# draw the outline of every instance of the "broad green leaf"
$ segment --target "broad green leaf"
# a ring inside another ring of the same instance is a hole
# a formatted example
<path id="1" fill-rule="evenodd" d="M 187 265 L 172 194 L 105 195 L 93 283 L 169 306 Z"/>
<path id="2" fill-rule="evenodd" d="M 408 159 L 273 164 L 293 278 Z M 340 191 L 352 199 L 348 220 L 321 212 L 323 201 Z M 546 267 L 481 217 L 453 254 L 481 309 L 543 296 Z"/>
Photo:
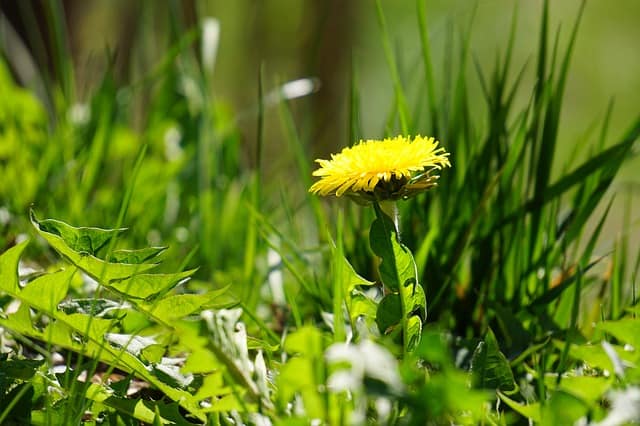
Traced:
<path id="1" fill-rule="evenodd" d="M 212 352 L 202 348 L 194 350 L 190 353 L 181 371 L 184 373 L 209 373 L 220 368 L 220 363 Z"/>
<path id="2" fill-rule="evenodd" d="M 115 290 L 120 293 L 136 299 L 149 299 L 174 287 L 191 276 L 196 270 L 194 269 L 178 273 L 168 274 L 137 274 L 123 280 L 114 280 L 107 284 L 108 287 Z"/>
<path id="3" fill-rule="evenodd" d="M 55 309 L 59 302 L 63 300 L 67 294 L 70 282 L 76 271 L 76 267 L 70 267 L 65 270 L 40 276 L 29 283 L 26 286 L 20 293 L 20 298 L 29 302 L 32 306 L 39 307 L 48 307 L 49 311 Z"/>
<path id="4" fill-rule="evenodd" d="M 105 284 L 115 280 L 121 280 L 154 268 L 158 265 L 156 264 L 136 264 L 114 263 L 107 262 L 94 256 L 91 252 L 86 251 L 80 252 L 69 246 L 65 239 L 58 234 L 49 232 L 46 227 L 42 229 L 36 219 L 32 217 L 33 224 L 39 234 L 61 255 L 73 264 L 82 270 L 98 282 Z"/>
<path id="5" fill-rule="evenodd" d="M 354 323 L 359 316 L 363 315 L 370 318 L 375 318 L 376 314 L 376 305 L 374 301 L 366 297 L 359 289 L 360 286 L 372 286 L 376 283 L 369 281 L 357 274 L 350 262 L 343 255 L 338 255 L 335 246 L 332 246 L 332 251 L 334 255 L 334 262 L 342 262 L 342 267 L 339 269 L 342 275 L 341 281 L 344 287 L 343 292 L 351 321 Z"/>
<path id="6" fill-rule="evenodd" d="M 194 396 L 199 400 L 203 400 L 207 398 L 217 398 L 232 393 L 233 391 L 229 386 L 225 386 L 224 383 L 223 374 L 219 372 L 215 374 L 210 374 L 204 377 L 202 384 Z"/>
<path id="7" fill-rule="evenodd" d="M 148 247 L 141 249 L 133 250 L 125 249 L 115 250 L 109 255 L 107 259 L 109 262 L 118 263 L 139 264 L 147 262 L 163 253 L 168 247 Z"/>
<path id="8" fill-rule="evenodd" d="M 254 413 L 257 409 L 257 404 L 247 403 L 246 401 L 242 401 L 242 394 L 238 395 L 234 394 L 228 394 L 214 400 L 212 405 L 210 407 L 201 409 L 203 413 L 211 413 L 228 412 L 234 410 L 240 410 L 241 408 Z"/>
<path id="9" fill-rule="evenodd" d="M 500 350 L 494 334 L 491 329 L 488 329 L 484 340 L 479 343 L 472 357 L 471 364 L 471 371 L 474 387 L 489 389 L 496 389 L 509 394 L 517 391 L 517 385 L 507 359 Z"/>
<path id="10" fill-rule="evenodd" d="M 317 383 L 313 359 L 304 356 L 290 358 L 281 368 L 277 378 L 278 396 L 283 407 L 292 402 L 294 396 L 298 393 L 302 396 L 306 413 L 311 418 L 323 418 L 323 400 L 322 396 L 318 390 L 319 383 Z"/>
<path id="11" fill-rule="evenodd" d="M 376 313 L 378 305 L 374 300 L 369 298 L 362 294 L 356 294 L 351 296 L 351 300 L 349 312 L 352 318 L 357 318 L 360 316 L 371 318 L 376 318 Z"/>
<path id="12" fill-rule="evenodd" d="M 584 344 L 580 345 L 572 344 L 569 350 L 569 356 L 573 359 L 578 360 L 583 362 L 592 368 L 598 369 L 612 373 L 614 372 L 614 367 L 611 359 L 600 344 Z M 634 353 L 626 351 L 619 347 L 612 345 L 619 357 L 625 361 L 634 362 Z M 556 341 L 553 343 L 562 350 L 564 350 L 565 344 L 564 342 Z"/>
<path id="13" fill-rule="evenodd" d="M 379 302 L 376 318 L 376 322 L 381 333 L 386 334 L 395 326 L 401 323 L 402 319 L 402 312 L 401 299 L 399 293 L 389 293 Z"/>
<path id="14" fill-rule="evenodd" d="M 375 282 L 369 281 L 361 276 L 356 272 L 351 264 L 346 258 L 342 257 L 343 262 L 343 266 L 342 271 L 344 277 L 342 282 L 345 284 L 345 292 L 349 293 L 356 289 L 360 286 L 370 286 L 375 285 Z"/>
<path id="15" fill-rule="evenodd" d="M 7 354 L 2 354 L 0 357 L 0 395 L 4 395 L 18 381 L 23 381 L 30 380 L 36 373 L 39 368 L 44 364 L 44 360 L 20 359 L 13 358 L 9 359 Z"/>
<path id="16" fill-rule="evenodd" d="M 540 403 L 526 404 L 522 404 L 515 401 L 511 399 L 502 392 L 498 391 L 498 395 L 503 402 L 512 409 L 521 415 L 538 423 L 540 422 L 542 417 L 541 412 L 541 408 Z"/>
<path id="17" fill-rule="evenodd" d="M 309 326 L 305 326 L 287 336 L 284 344 L 284 348 L 287 353 L 296 354 L 296 353 L 307 356 L 322 356 L 324 348 L 324 337 L 320 330 L 314 327 Z"/>
<path id="18" fill-rule="evenodd" d="M 640 348 L 640 319 L 632 318 L 625 318 L 615 321 L 607 321 L 598 323 L 597 328 L 612 335 L 622 343 L 626 343 L 629 344 L 635 348 Z"/>
<path id="19" fill-rule="evenodd" d="M 614 382 L 614 376 L 605 377 L 601 376 L 574 376 L 562 377 L 559 385 L 557 385 L 557 375 L 548 375 L 544 378 L 547 389 L 559 389 L 589 404 L 594 404 L 601 400 Z"/>
<path id="20" fill-rule="evenodd" d="M 370 235 L 370 244 L 374 253 L 382 259 L 379 268 L 381 278 L 384 285 L 390 290 L 396 292 L 400 291 L 400 286 L 412 286 L 417 285 L 417 272 L 413 257 L 408 249 L 399 242 L 395 226 L 392 220 L 378 208 L 376 210 L 376 218 L 371 226 Z"/>
<path id="21" fill-rule="evenodd" d="M 414 315 L 407 320 L 406 325 L 408 331 L 407 335 L 410 340 L 408 343 L 408 348 L 415 348 L 420 340 L 422 329 L 422 321 L 419 317 Z"/>
<path id="22" fill-rule="evenodd" d="M 68 288 L 69 281 L 74 272 L 74 268 L 38 277 L 21 290 L 18 284 L 17 271 L 19 258 L 26 245 L 25 241 L 0 256 L 0 289 L 22 302 L 17 311 L 0 319 L 0 325 L 21 335 L 47 342 L 53 346 L 59 346 L 96 359 L 139 377 L 157 388 L 170 399 L 179 403 L 183 408 L 202 420 L 204 416 L 197 402 L 190 393 L 168 385 L 151 373 L 140 359 L 123 349 L 115 347 L 106 342 L 105 336 L 118 323 L 110 319 L 101 318 L 71 310 L 69 315 L 56 307 Z M 33 324 L 30 308 L 37 310 L 49 317 L 49 322 L 45 324 Z M 64 244 L 59 236 L 43 233 L 45 237 L 49 236 Z"/>
<path id="23" fill-rule="evenodd" d="M 162 358 L 165 353 L 167 349 L 164 345 L 157 344 L 153 344 L 143 348 L 140 353 L 142 359 L 150 363 L 157 363 L 161 362 Z"/>
<path id="24" fill-rule="evenodd" d="M 35 216 L 34 212 L 30 211 L 31 220 L 39 231 L 54 235 L 59 236 L 70 249 L 81 254 L 97 255 L 98 251 L 113 239 L 125 232 L 126 228 L 118 229 L 104 229 L 92 227 L 74 227 L 56 219 L 47 219 L 39 221 Z"/>
<path id="25" fill-rule="evenodd" d="M 541 424 L 550 426 L 561 425 L 570 425 L 575 424 L 577 420 L 586 415 L 590 408 L 582 401 L 571 394 L 561 390 L 554 392 L 542 408 L 542 419 Z"/>
<path id="26" fill-rule="evenodd" d="M 83 314 L 77 314 L 67 315 L 60 312 L 56 313 L 49 313 L 56 321 L 51 322 L 40 331 L 32 326 L 28 307 L 22 304 L 18 311 L 4 319 L 0 319 L 0 325 L 26 336 L 49 342 L 49 343 L 96 358 L 103 362 L 133 374 L 155 386 L 173 401 L 179 402 L 181 406 L 197 417 L 201 416 L 201 409 L 191 394 L 183 390 L 167 385 L 148 370 L 144 363 L 135 356 L 121 348 L 114 347 L 105 342 L 104 335 L 113 327 L 113 321 L 99 318 L 91 318 Z"/>
<path id="27" fill-rule="evenodd" d="M 151 303 L 142 303 L 138 305 L 145 312 L 147 312 L 157 319 L 161 320 L 165 324 L 170 325 L 171 321 L 184 317 L 200 310 L 211 301 L 215 299 L 215 294 L 206 293 L 204 294 L 181 294 L 168 296 Z"/>
<path id="28" fill-rule="evenodd" d="M 28 239 L 9 249 L 0 256 L 0 289 L 10 294 L 14 294 L 19 291 L 18 266 L 20 258 L 28 243 Z"/>

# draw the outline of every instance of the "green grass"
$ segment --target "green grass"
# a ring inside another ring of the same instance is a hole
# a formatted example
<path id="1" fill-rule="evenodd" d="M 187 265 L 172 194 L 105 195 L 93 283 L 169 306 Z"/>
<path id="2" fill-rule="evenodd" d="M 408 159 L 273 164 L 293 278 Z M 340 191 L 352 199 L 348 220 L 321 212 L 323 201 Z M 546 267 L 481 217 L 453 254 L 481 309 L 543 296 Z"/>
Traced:
<path id="1" fill-rule="evenodd" d="M 640 115 L 624 129 L 612 128 L 613 107 L 576 142 L 586 154 L 558 159 L 562 146 L 575 142 L 561 139 L 564 97 L 582 16 L 589 8 L 583 4 L 562 36 L 550 23 L 548 2 L 542 6 L 535 60 L 515 64 L 513 53 L 519 32 L 516 7 L 509 34 L 492 67 L 484 66 L 471 49 L 472 25 L 449 29 L 444 39 L 446 59 L 435 58 L 427 2 L 415 1 L 420 67 L 406 67 L 394 46 L 382 1 L 369 5 L 376 14 L 393 97 L 378 137 L 400 134 L 434 135 L 451 154 L 452 168 L 442 171 L 438 187 L 400 204 L 400 243 L 381 209 L 341 200 L 322 200 L 306 191 L 313 182 L 308 123 L 297 115 L 293 99 L 278 99 L 275 108 L 263 67 L 255 72 L 259 90 L 248 113 L 238 114 L 218 96 L 211 72 L 198 57 L 201 27 L 186 27 L 178 13 L 171 14 L 161 47 L 151 26 L 142 25 L 132 51 L 161 50 L 164 56 L 145 73 L 121 79 L 108 67 L 94 82 L 84 105 L 78 99 L 61 4 L 53 1 L 45 10 L 53 42 L 36 50 L 51 52 L 53 72 L 39 75 L 47 90 L 38 95 L 18 85 L 5 56 L 0 56 L 0 202 L 9 214 L 0 234 L 0 424 L 64 425 L 69 424 L 294 424 L 524 424 L 528 419 L 548 425 L 602 420 L 615 410 L 614 394 L 628 399 L 640 382 L 636 284 L 640 253 L 634 253 L 629 231 L 637 224 L 630 202 L 624 203 L 622 229 L 615 239 L 604 234 L 620 196 L 613 185 L 640 135 Z M 363 136 L 361 70 L 355 57 L 351 62 L 346 146 Z M 289 164 L 274 176 L 269 146 L 290 153 Z M 477 119 L 470 80 L 479 80 L 485 117 Z M 280 126 L 283 139 L 270 140 L 267 126 Z M 243 126 L 251 127 L 255 140 L 242 140 Z M 426 320 L 422 293 L 412 288 L 416 276 L 426 298 Z M 524 72 L 533 72 L 536 80 L 529 85 Z"/>

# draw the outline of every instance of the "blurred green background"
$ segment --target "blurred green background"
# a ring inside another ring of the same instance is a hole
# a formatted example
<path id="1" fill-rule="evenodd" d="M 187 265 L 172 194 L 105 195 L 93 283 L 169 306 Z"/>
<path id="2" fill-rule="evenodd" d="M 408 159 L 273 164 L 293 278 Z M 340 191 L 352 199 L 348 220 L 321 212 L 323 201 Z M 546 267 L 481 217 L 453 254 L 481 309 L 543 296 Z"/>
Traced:
<path id="1" fill-rule="evenodd" d="M 229 102 L 236 114 L 254 108 L 257 97 L 258 67 L 264 63 L 267 86 L 303 77 L 318 77 L 322 85 L 320 91 L 302 103 L 305 119 L 313 122 L 313 139 L 318 151 L 325 152 L 347 143 L 346 116 L 352 58 L 358 72 L 364 137 L 378 137 L 393 93 L 381 45 L 381 37 L 373 1 L 305 0 L 167 1 L 75 0 L 62 2 L 76 79 L 75 90 L 79 101 L 89 96 L 107 65 L 107 52 L 113 52 L 115 74 L 124 80 L 142 76 L 161 60 L 172 30 L 192 28 L 208 16 L 220 20 L 220 41 L 213 80 L 216 96 Z M 569 141 L 588 130 L 593 121 L 602 117 L 610 100 L 616 99 L 612 128 L 628 123 L 638 109 L 637 95 L 640 91 L 640 48 L 637 43 L 640 38 L 640 3 L 634 0 L 588 1 L 579 33 L 566 93 L 561 138 Z M 441 64 L 449 55 L 446 51 L 448 26 L 458 35 L 472 23 L 471 51 L 485 70 L 495 61 L 498 52 L 504 52 L 513 13 L 517 8 L 518 26 L 514 55 L 516 67 L 528 64 L 525 78 L 532 79 L 542 0 L 513 1 L 501 0 L 428 0 L 427 9 L 435 60 Z M 54 30 L 46 26 L 47 9 L 41 1 L 0 1 L 5 16 L 20 33 L 34 56 L 38 68 L 54 69 Z M 420 81 L 419 38 L 415 2 L 408 0 L 382 0 L 388 26 L 406 76 L 415 75 L 404 82 L 409 92 L 415 82 Z M 560 28 L 560 41 L 565 43 L 581 1 L 565 0 L 550 3 L 551 29 Z M 469 70 L 471 87 L 478 84 L 472 65 Z M 255 126 L 247 122 L 240 130 L 249 134 Z M 269 139 L 267 145 L 278 151 L 277 139 Z M 8 54 L 10 61 L 20 61 L 19 55 Z M 28 76 L 15 69 L 20 79 L 29 80 Z M 482 116 L 479 103 L 472 113 Z M 5 44 L 4 52 L 15 50 Z"/>

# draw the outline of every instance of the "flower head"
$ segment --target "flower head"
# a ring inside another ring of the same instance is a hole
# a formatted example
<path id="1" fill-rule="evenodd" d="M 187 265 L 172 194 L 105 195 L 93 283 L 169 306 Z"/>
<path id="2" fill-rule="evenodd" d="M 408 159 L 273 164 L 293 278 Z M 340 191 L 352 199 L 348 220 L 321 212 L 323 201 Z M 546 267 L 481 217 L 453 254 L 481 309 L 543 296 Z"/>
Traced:
<path id="1" fill-rule="evenodd" d="M 433 174 L 434 170 L 438 170 L 444 167 L 450 167 L 449 155 L 434 138 L 398 136 L 381 140 L 371 140 L 361 141 L 354 146 L 345 148 L 338 154 L 332 154 L 331 160 L 316 159 L 320 167 L 313 172 L 313 176 L 319 176 L 320 180 L 311 186 L 310 192 L 325 196 L 334 194 L 338 196 L 347 195 L 368 201 L 392 200 L 409 197 L 435 186 L 438 176 Z"/>

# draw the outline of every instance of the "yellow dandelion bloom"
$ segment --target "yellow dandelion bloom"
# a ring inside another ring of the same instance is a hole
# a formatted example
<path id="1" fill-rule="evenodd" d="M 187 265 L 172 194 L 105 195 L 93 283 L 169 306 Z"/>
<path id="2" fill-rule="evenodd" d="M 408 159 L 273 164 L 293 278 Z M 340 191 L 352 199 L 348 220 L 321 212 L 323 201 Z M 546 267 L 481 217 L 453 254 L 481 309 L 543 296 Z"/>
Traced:
<path id="1" fill-rule="evenodd" d="M 450 167 L 449 155 L 434 138 L 397 136 L 393 138 L 361 141 L 354 146 L 345 148 L 338 154 L 332 154 L 331 160 L 318 159 L 319 168 L 312 173 L 321 179 L 311 186 L 310 192 L 321 195 L 352 196 L 369 201 L 375 201 L 406 198 L 434 186 L 437 176 L 431 173 L 444 167 Z"/>

